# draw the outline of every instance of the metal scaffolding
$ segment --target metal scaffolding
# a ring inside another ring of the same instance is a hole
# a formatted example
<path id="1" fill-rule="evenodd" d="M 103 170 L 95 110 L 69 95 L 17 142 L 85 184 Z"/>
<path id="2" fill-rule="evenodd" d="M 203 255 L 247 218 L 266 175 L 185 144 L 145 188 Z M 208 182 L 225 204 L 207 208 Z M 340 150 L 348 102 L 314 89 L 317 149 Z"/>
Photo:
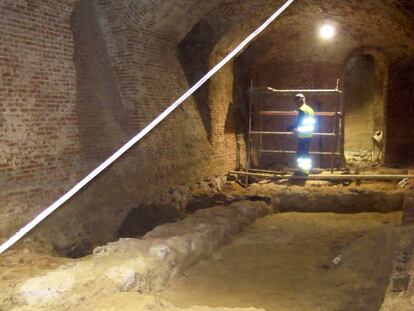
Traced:
<path id="1" fill-rule="evenodd" d="M 310 89 L 280 90 L 269 87 L 254 88 L 252 82 L 250 88 L 249 114 L 248 141 L 248 153 L 246 159 L 246 171 L 251 171 L 251 166 L 253 147 L 253 141 L 255 137 L 259 139 L 259 149 L 258 147 L 259 157 L 262 153 L 275 154 L 296 154 L 296 151 L 283 149 L 279 150 L 265 148 L 264 150 L 262 141 L 264 136 L 278 136 L 278 137 L 294 135 L 293 132 L 281 131 L 263 131 L 263 116 L 272 117 L 278 117 L 295 116 L 299 113 L 296 111 L 262 110 L 262 106 L 258 112 L 255 108 L 254 95 L 255 94 L 294 95 L 298 93 L 317 95 L 323 95 L 330 94 L 335 95 L 335 111 L 331 112 L 322 112 L 316 111 L 315 115 L 322 118 L 334 118 L 332 129 L 328 132 L 322 132 L 314 133 L 314 136 L 318 136 L 321 139 L 327 137 L 334 137 L 333 149 L 328 151 L 312 151 L 309 153 L 326 156 L 330 156 L 331 160 L 331 172 L 333 172 L 335 167 L 340 168 L 342 164 L 343 154 L 343 146 L 342 142 L 343 132 L 343 94 L 339 87 L 339 80 L 337 80 L 336 89 Z M 260 129 L 253 129 L 253 116 L 259 116 L 259 121 Z"/>

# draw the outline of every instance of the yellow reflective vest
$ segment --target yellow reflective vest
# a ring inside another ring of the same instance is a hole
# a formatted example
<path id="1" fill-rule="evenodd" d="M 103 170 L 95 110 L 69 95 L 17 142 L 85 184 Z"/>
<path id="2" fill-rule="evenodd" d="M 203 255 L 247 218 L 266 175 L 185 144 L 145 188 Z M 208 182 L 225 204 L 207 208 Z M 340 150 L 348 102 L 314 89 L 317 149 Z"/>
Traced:
<path id="1" fill-rule="evenodd" d="M 309 138 L 313 137 L 313 133 L 314 133 L 316 122 L 314 110 L 309 106 L 307 104 L 303 104 L 299 109 L 299 114 L 297 124 L 297 137 L 300 138 Z"/>

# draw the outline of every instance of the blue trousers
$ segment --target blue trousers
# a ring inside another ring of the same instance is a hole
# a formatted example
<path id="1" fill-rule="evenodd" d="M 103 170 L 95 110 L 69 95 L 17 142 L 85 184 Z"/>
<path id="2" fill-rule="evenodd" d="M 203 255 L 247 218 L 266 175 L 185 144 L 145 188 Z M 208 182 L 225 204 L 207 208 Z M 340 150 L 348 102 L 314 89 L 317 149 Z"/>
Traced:
<path id="1" fill-rule="evenodd" d="M 310 157 L 309 150 L 310 142 L 310 138 L 298 138 L 297 153 L 296 152 L 297 158 L 303 157 L 306 158 L 308 158 Z"/>

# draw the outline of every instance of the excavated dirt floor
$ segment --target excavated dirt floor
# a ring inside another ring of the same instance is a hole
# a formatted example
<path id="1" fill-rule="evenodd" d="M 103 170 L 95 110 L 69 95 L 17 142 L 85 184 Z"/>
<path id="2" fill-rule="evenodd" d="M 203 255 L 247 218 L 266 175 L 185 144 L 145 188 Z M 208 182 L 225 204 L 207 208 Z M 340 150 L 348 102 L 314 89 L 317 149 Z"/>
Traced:
<path id="1" fill-rule="evenodd" d="M 348 187 L 313 181 L 304 187 L 291 185 L 254 184 L 245 190 L 234 184 L 223 193 L 212 196 L 205 205 L 197 199 L 188 210 L 187 220 L 158 227 L 144 236 L 111 243 L 86 258 L 72 259 L 52 256 L 53 250 L 46 244 L 27 239 L 0 257 L 0 311 L 10 310 L 21 311 L 39 310 L 136 311 L 234 311 L 239 310 L 296 311 L 375 311 L 380 310 L 393 268 L 393 262 L 402 240 L 411 240 L 414 227 L 401 227 L 403 192 L 391 183 L 365 185 L 361 187 Z M 124 280 L 123 267 L 133 268 L 141 257 L 153 260 L 159 271 L 151 266 L 148 281 L 143 273 L 142 280 L 134 275 L 134 282 L 143 281 L 152 283 L 151 278 L 167 273 L 164 277 L 169 280 L 157 290 L 139 290 L 138 283 L 130 283 L 129 277 Z M 57 297 L 45 304 L 28 304 L 23 284 L 37 284 L 29 298 L 46 296 L 53 292 Z M 189 249 L 188 258 L 171 257 L 187 238 L 198 247 L 207 245 L 210 251 L 205 253 L 200 249 Z M 60 293 L 60 281 L 52 277 L 41 279 L 46 275 L 63 272 L 71 275 L 75 281 L 71 288 Z M 156 260 L 143 249 L 154 247 L 164 247 L 169 244 L 172 249 Z M 106 277 L 108 269 L 117 272 L 118 283 L 114 283 Z M 200 233 L 203 229 L 218 235 L 216 242 Z M 177 258 L 184 263 L 175 267 Z M 276 213 L 264 217 L 271 209 Z M 86 271 L 91 278 L 86 277 L 82 271 Z M 100 273 L 92 277 L 95 270 Z M 187 264 L 193 260 L 195 265 Z"/>
<path id="2" fill-rule="evenodd" d="M 107 294 L 82 302 L 75 307 L 68 304 L 64 310 L 109 310 L 170 311 L 189 310 L 193 311 L 210 310 L 243 310 L 292 311 L 296 310 L 343 311 L 376 311 L 380 308 L 392 268 L 392 258 L 404 233 L 409 235 L 409 230 L 399 226 L 402 212 L 345 214 L 323 213 L 292 213 L 276 214 L 259 219 L 210 258 L 181 273 L 164 291 L 150 295 L 142 295 L 136 292 Z M 3 269 L 1 287 L 2 297 L 24 279 L 55 268 L 61 264 L 77 261 L 72 259 L 55 258 L 27 251 L 11 254 L 2 261 L 2 265 L 10 264 L 7 274 Z M 54 307 L 25 306 L 14 310 L 61 310 Z M 337 265 L 333 264 L 333 259 L 341 254 L 341 260 Z"/>
<path id="3" fill-rule="evenodd" d="M 317 310 L 338 311 L 379 310 L 392 268 L 392 256 L 401 234 L 397 226 L 400 222 L 401 213 L 394 212 L 386 214 L 371 213 L 351 214 L 311 213 L 290 213 L 278 214 L 260 219 L 210 260 L 201 263 L 176 280 L 168 289 L 161 293 L 161 297 L 180 307 L 188 307 L 194 305 L 264 308 L 269 311 Z M 337 266 L 331 262 L 340 254 L 342 259 Z"/>

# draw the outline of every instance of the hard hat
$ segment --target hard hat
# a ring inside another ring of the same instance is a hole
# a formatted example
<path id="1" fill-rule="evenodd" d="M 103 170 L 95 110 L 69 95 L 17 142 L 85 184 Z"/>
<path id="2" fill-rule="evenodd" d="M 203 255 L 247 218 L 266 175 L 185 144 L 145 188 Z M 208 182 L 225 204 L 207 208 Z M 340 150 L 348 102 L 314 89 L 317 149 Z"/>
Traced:
<path id="1" fill-rule="evenodd" d="M 302 94 L 300 93 L 295 95 L 295 99 L 302 98 L 300 99 L 304 99 L 306 97 Z"/>
<path id="2" fill-rule="evenodd" d="M 384 135 L 382 131 L 376 131 L 372 138 L 376 143 L 381 144 L 383 143 L 384 139 Z"/>

